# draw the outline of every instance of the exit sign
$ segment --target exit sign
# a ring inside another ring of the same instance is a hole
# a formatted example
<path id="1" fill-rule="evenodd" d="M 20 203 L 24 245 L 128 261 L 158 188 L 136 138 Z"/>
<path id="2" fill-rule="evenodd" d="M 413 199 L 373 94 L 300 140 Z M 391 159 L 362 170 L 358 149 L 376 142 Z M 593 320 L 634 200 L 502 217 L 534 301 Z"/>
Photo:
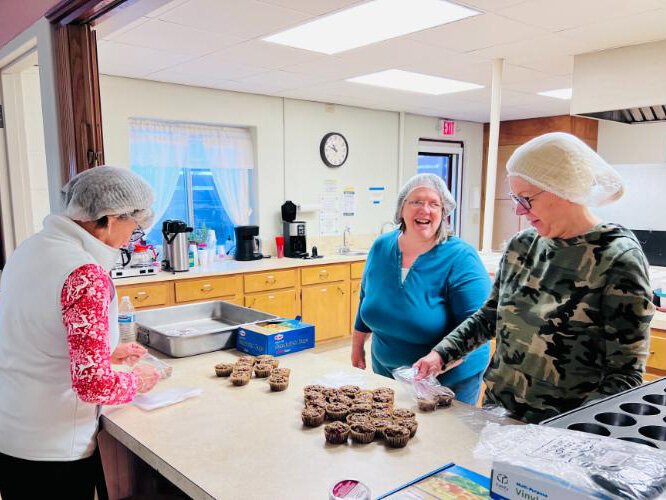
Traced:
<path id="1" fill-rule="evenodd" d="M 441 119 L 440 122 L 440 129 L 441 135 L 446 136 L 451 136 L 455 135 L 455 125 L 456 125 L 455 121 L 451 120 Z"/>

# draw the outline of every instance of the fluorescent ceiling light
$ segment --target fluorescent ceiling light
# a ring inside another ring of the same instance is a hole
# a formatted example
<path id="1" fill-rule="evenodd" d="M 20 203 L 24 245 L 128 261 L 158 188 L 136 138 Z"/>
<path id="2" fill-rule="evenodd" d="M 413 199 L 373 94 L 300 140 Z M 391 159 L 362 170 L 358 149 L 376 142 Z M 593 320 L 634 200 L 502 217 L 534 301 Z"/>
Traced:
<path id="1" fill-rule="evenodd" d="M 556 98 L 566 100 L 570 100 L 572 97 L 572 88 L 565 88 L 563 89 L 559 89 L 541 92 L 537 93 L 539 95 Z"/>
<path id="2" fill-rule="evenodd" d="M 471 83 L 416 73 L 400 70 L 393 69 L 347 79 L 347 81 L 357 83 L 400 90 L 434 95 L 438 95 L 458 92 L 475 89 L 482 88 L 483 86 Z"/>
<path id="3" fill-rule="evenodd" d="M 426 29 L 476 15 L 480 12 L 442 0 L 373 0 L 262 39 L 265 41 L 328 54 L 333 54 Z"/>

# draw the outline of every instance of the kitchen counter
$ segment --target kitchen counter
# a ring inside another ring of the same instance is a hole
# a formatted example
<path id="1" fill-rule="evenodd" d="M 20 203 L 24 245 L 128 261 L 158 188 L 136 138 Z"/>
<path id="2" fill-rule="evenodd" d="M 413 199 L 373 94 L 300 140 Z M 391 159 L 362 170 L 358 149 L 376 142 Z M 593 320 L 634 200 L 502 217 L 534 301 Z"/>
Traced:
<path id="1" fill-rule="evenodd" d="M 157 385 L 156 392 L 171 387 L 199 387 L 204 391 L 200 396 L 166 408 L 145 412 L 133 406 L 106 410 L 101 422 L 108 433 L 193 498 L 296 499 L 327 498 L 329 486 L 342 479 L 355 477 L 366 483 L 375 497 L 449 462 L 453 462 L 486 475 L 490 474 L 490 463 L 475 460 L 471 454 L 486 417 L 482 411 L 456 402 L 450 408 L 428 413 L 417 412 L 418 432 L 404 449 L 387 449 L 383 443 L 335 445 L 325 444 L 323 426 L 307 429 L 301 425 L 300 412 L 303 406 L 303 387 L 324 375 L 338 373 L 363 375 L 364 387 L 390 386 L 396 389 L 396 406 L 416 409 L 416 405 L 396 381 L 352 368 L 336 351 L 318 352 L 312 350 L 280 357 L 280 365 L 292 369 L 289 389 L 272 394 L 265 379 L 254 379 L 245 387 L 233 387 L 227 378 L 216 378 L 213 367 L 216 363 L 236 360 L 237 351 L 222 351 L 181 359 L 167 359 L 173 367 L 173 377 Z"/>
<path id="2" fill-rule="evenodd" d="M 194 268 L 186 272 L 175 273 L 163 271 L 159 271 L 155 275 L 124 278 L 117 278 L 112 281 L 117 286 L 169 281 L 244 273 L 271 271 L 275 270 L 341 263 L 348 263 L 366 260 L 367 255 L 355 255 L 351 256 L 339 255 L 332 255 L 314 259 L 276 258 L 261 259 L 252 261 L 238 261 L 231 259 L 227 259 L 208 264 L 207 266 Z"/>

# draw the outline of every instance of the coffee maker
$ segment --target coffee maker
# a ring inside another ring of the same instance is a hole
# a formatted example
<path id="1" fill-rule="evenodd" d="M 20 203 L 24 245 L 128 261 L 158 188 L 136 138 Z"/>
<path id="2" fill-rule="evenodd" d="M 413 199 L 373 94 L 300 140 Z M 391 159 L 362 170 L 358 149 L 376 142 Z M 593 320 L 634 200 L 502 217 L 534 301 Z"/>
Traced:
<path id="1" fill-rule="evenodd" d="M 283 222 L 284 252 L 285 257 L 300 258 L 308 257 L 306 235 L 306 221 L 295 221 L 297 207 L 292 201 L 287 201 L 281 206 L 281 211 Z"/>
<path id="2" fill-rule="evenodd" d="M 181 272 L 188 271 L 189 267 L 188 256 L 188 243 L 187 234 L 193 231 L 193 227 L 188 227 L 185 222 L 178 220 L 165 220 L 162 225 L 163 245 L 163 250 L 164 258 L 162 262 L 162 267 L 166 270 L 174 272 Z"/>
<path id="3" fill-rule="evenodd" d="M 239 261 L 248 261 L 261 259 L 263 256 L 261 250 L 260 241 L 258 237 L 259 231 L 259 227 L 255 225 L 248 226 L 236 226 L 234 229 L 236 240 L 236 246 L 235 259 Z"/>

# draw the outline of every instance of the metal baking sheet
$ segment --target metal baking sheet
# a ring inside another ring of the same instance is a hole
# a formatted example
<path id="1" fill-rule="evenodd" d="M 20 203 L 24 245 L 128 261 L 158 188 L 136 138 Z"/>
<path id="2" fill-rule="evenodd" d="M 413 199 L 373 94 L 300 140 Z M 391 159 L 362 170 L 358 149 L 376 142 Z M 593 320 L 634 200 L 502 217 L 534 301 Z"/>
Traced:
<path id="1" fill-rule="evenodd" d="M 544 421 L 540 424 L 556 427 L 582 431 L 611 437 L 634 442 L 661 449 L 666 449 L 666 377 L 609 397 L 595 401 L 587 405 Z"/>
<path id="2" fill-rule="evenodd" d="M 137 311 L 136 316 L 138 341 L 173 357 L 184 357 L 222 349 L 235 347 L 235 334 L 239 327 L 261 321 L 276 319 L 276 316 L 222 301 L 210 301 L 142 311 Z"/>

